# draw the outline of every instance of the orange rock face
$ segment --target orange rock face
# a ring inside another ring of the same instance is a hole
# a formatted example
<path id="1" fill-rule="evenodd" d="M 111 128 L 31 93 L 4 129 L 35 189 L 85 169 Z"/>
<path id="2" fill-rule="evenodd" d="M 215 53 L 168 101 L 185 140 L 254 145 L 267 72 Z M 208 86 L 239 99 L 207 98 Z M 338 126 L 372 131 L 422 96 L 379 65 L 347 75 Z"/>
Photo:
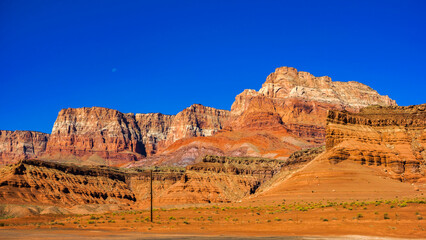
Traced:
<path id="1" fill-rule="evenodd" d="M 382 96 L 366 85 L 356 82 L 334 82 L 328 77 L 316 77 L 306 72 L 298 72 L 295 68 L 281 67 L 269 75 L 259 91 L 251 90 L 245 90 L 235 98 L 228 121 L 224 124 L 224 128 L 212 137 L 187 139 L 176 142 L 160 153 L 139 163 L 140 165 L 161 164 L 171 164 L 184 165 L 196 162 L 204 155 L 209 154 L 232 156 L 244 156 L 265 157 L 279 159 L 285 159 L 294 151 L 324 144 L 327 110 L 346 110 L 357 113 L 361 108 L 371 105 L 392 106 L 397 104 L 387 96 Z"/>
<path id="2" fill-rule="evenodd" d="M 25 161 L 12 165 L 0 168 L 0 203 L 5 203 L 26 204 L 30 203 L 41 204 L 50 204 L 68 207 L 81 204 L 128 204 L 136 202 L 135 194 L 128 187 L 125 176 L 122 174 L 106 168 L 102 169 L 98 168 L 82 168 L 74 166 L 67 166 L 46 162 L 34 160 L 25 160 Z"/>
<path id="3" fill-rule="evenodd" d="M 0 165 L 9 164 L 23 159 L 34 158 L 44 152 L 49 138 L 49 134 L 39 132 L 29 131 L 10 131 L 0 130 Z"/>
<path id="4" fill-rule="evenodd" d="M 326 146 L 329 157 L 327 158 L 332 162 L 338 162 L 346 160 L 351 160 L 364 165 L 384 167 L 391 176 L 402 181 L 416 181 L 425 177 L 424 165 L 426 161 L 426 153 L 424 150 L 426 147 L 426 104 L 404 107 L 370 107 L 362 109 L 359 113 L 354 113 L 335 111 L 330 111 L 327 118 L 327 127 Z"/>
<path id="5" fill-rule="evenodd" d="M 295 68 L 285 67 L 281 67 L 267 77 L 266 81 L 258 92 L 254 90 L 246 90 L 237 97 L 231 109 L 231 114 L 232 120 L 230 125 L 234 128 L 246 128 L 248 123 L 250 128 L 262 128 L 266 125 L 271 126 L 277 126 L 282 125 L 292 133 L 301 138 L 310 142 L 317 143 L 323 143 L 325 139 L 325 121 L 328 109 L 345 110 L 355 112 L 364 107 L 371 105 L 392 106 L 397 104 L 387 96 L 380 95 L 375 91 L 366 85 L 356 82 L 334 82 L 328 77 L 315 77 L 309 73 L 300 71 L 299 73 Z"/>
<path id="6" fill-rule="evenodd" d="M 25 160 L 16 164 L 0 167 L 0 203 L 33 204 L 42 204 L 69 207 L 84 204 L 120 204 L 145 206 L 149 204 L 150 190 L 150 176 L 149 171 L 139 171 L 125 170 L 108 167 L 79 166 L 35 160 Z M 192 203 L 229 202 L 236 201 L 255 193 L 261 184 L 271 179 L 285 165 L 284 161 L 268 159 L 244 158 L 233 158 L 213 156 L 206 156 L 200 163 L 176 170 L 170 169 L 165 171 L 154 170 L 153 177 L 154 202 L 155 206 Z"/>
<path id="7" fill-rule="evenodd" d="M 86 160 L 94 156 L 106 160 L 100 164 L 116 165 L 125 162 L 133 161 L 138 159 L 145 155 L 145 149 L 142 140 L 142 136 L 140 131 L 134 114 L 124 114 L 112 109 L 93 107 L 94 108 L 65 109 L 61 110 L 53 127 L 51 136 L 49 140 L 44 158 L 54 158 L 59 159 L 73 156 Z"/>
<path id="8" fill-rule="evenodd" d="M 135 161 L 140 161 L 138 165 L 151 165 L 155 164 L 172 165 L 187 165 L 196 162 L 207 154 L 234 156 L 248 156 L 285 159 L 294 151 L 324 144 L 327 110 L 345 110 L 353 112 L 370 105 L 395 106 L 395 102 L 386 96 L 382 96 L 366 85 L 355 82 L 334 82 L 328 77 L 316 77 L 306 72 L 302 72 L 290 67 L 281 67 L 269 75 L 259 91 L 246 90 L 237 96 L 231 108 L 231 112 L 194 104 L 176 115 L 164 115 L 159 113 L 139 114 L 126 114 L 110 109 L 95 107 L 91 108 L 63 109 L 58 115 L 45 151 L 41 150 L 33 156 L 41 156 L 46 159 L 58 159 L 89 164 L 120 165 Z M 8 159 L 7 150 L 0 153 Z"/>
<path id="9" fill-rule="evenodd" d="M 228 116 L 228 111 L 216 109 L 195 104 L 179 113 L 175 116 L 156 113 L 146 114 L 124 114 L 115 110 L 96 107 L 91 108 L 65 109 L 61 110 L 54 125 L 50 140 L 43 158 L 50 159 L 58 159 L 75 158 L 83 160 L 90 164 L 117 165 L 139 160 L 150 155 L 180 139 L 198 136 L 210 136 L 220 129 Z"/>

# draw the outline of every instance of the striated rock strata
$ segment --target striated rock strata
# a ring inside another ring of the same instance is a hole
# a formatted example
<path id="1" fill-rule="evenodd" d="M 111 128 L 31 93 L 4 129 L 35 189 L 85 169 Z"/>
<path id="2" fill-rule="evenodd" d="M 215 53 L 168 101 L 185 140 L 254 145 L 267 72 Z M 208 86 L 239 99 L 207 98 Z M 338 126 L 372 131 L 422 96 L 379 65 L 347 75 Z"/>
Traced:
<path id="1" fill-rule="evenodd" d="M 42 159 L 50 159 L 85 164 L 89 164 L 122 166 L 130 162 L 139 161 L 135 166 L 166 165 L 176 165 L 183 166 L 197 162 L 207 154 L 226 156 L 245 156 L 269 158 L 284 160 L 293 152 L 301 149 L 324 145 L 327 110 L 344 110 L 357 113 L 361 108 L 371 105 L 393 106 L 397 104 L 387 96 L 382 96 L 366 85 L 356 82 L 334 82 L 328 77 L 315 77 L 309 73 L 300 71 L 289 67 L 280 67 L 269 75 L 259 91 L 245 90 L 236 97 L 230 112 L 194 104 L 176 115 L 166 115 L 158 113 L 141 114 L 123 113 L 110 109 L 96 107 L 90 108 L 64 109 L 59 112 L 45 151 L 40 148 L 30 157 L 36 157 L 42 155 Z M 4 162 L 12 162 L 17 160 L 9 152 L 17 150 L 0 150 Z M 10 140 L 16 145 L 25 145 L 25 152 L 28 145 L 9 137 L 5 140 L 0 139 L 0 145 L 10 146 Z M 23 142 L 31 141 L 23 138 Z"/>
<path id="2" fill-rule="evenodd" d="M 34 158 L 44 152 L 49 138 L 49 134 L 39 132 L 29 131 L 10 131 L 0 130 L 0 165 L 8 164 L 16 162 L 23 159 Z"/>
<path id="3" fill-rule="evenodd" d="M 149 169 L 127 169 L 102 166 L 78 166 L 70 164 L 56 163 L 37 160 L 23 160 L 16 164 L 0 167 L 0 203 L 53 205 L 63 207 L 72 207 L 84 204 L 106 204 L 136 206 L 143 207 L 149 204 L 150 194 L 150 181 L 151 175 Z M 260 158 L 242 158 L 211 156 L 206 156 L 199 163 L 182 168 L 165 167 L 161 168 L 152 168 L 154 204 L 158 206 L 193 203 L 228 202 L 237 201 L 255 194 L 260 186 L 268 181 L 281 171 L 284 166 L 294 165 L 296 161 L 288 163 L 279 160 Z"/>
<path id="4" fill-rule="evenodd" d="M 397 104 L 387 96 L 382 96 L 366 85 L 356 82 L 334 82 L 328 77 L 316 77 L 306 72 L 298 72 L 295 68 L 285 67 L 280 67 L 270 74 L 259 91 L 249 89 L 244 91 L 236 97 L 231 109 L 229 119 L 221 130 L 212 137 L 185 139 L 177 141 L 158 154 L 136 164 L 143 165 L 157 164 L 168 165 L 186 165 L 199 161 L 205 154 L 211 154 L 225 156 L 247 156 L 271 158 L 285 160 L 292 152 L 302 149 L 323 145 L 325 141 L 325 133 L 327 110 L 345 110 L 357 113 L 361 108 L 371 105 L 393 106 Z"/>
<path id="5" fill-rule="evenodd" d="M 125 162 L 137 160 L 146 154 L 145 147 L 142 141 L 142 136 L 134 114 L 124 114 L 115 110 L 96 107 L 91 108 L 65 109 L 60 111 L 53 127 L 46 151 L 45 158 L 54 158 L 58 159 L 70 156 L 74 156 L 85 160 L 100 161 L 100 164 L 116 165 Z"/>
<path id="6" fill-rule="evenodd" d="M 275 174 L 279 172 L 284 161 L 270 159 L 256 158 L 240 158 L 213 156 L 205 156 L 199 163 L 187 166 L 184 171 L 178 172 L 153 172 L 154 179 L 153 183 L 154 193 L 154 204 L 159 205 L 168 205 L 192 203 L 231 202 L 240 200 L 255 193 L 260 185 L 272 178 Z M 146 205 L 149 199 L 147 189 L 149 189 L 149 178 L 146 176 L 139 177 L 132 179 L 132 187 L 136 194 L 137 200 Z"/>
<path id="7" fill-rule="evenodd" d="M 426 104 L 412 106 L 404 107 L 383 107 L 375 106 L 362 109 L 359 113 L 354 113 L 335 111 L 329 111 L 327 118 L 327 125 L 326 146 L 329 160 L 335 163 L 346 160 L 351 160 L 364 165 L 384 167 L 392 177 L 405 181 L 414 181 L 425 177 L 426 152 Z"/>
<path id="8" fill-rule="evenodd" d="M 116 165 L 138 160 L 156 153 L 159 149 L 164 148 L 179 139 L 200 136 L 210 136 L 220 129 L 228 116 L 228 111 L 216 109 L 195 104 L 179 113 L 175 116 L 156 113 L 144 114 L 124 114 L 111 109 L 96 107 L 91 108 L 67 109 L 61 110 L 53 127 L 51 136 L 47 146 L 46 152 L 43 157 L 47 159 L 67 159 L 76 157 L 91 164 Z"/>
<path id="9" fill-rule="evenodd" d="M 287 67 L 280 67 L 269 75 L 259 91 L 251 90 L 246 90 L 237 96 L 235 101 L 231 108 L 231 113 L 233 120 L 231 123 L 231 128 L 263 128 L 266 124 L 269 128 L 283 126 L 290 132 L 301 138 L 314 143 L 323 143 L 325 139 L 325 126 L 327 110 L 331 109 L 344 110 L 355 112 L 364 107 L 371 105 L 392 106 L 396 105 L 395 101 L 390 99 L 388 96 L 383 96 L 364 84 L 352 81 L 348 82 L 333 82 L 328 76 L 320 77 L 315 77 L 309 73 L 301 71 L 298 72 L 295 68 Z"/>
<path id="10" fill-rule="evenodd" d="M 126 183 L 126 175 L 114 170 L 105 168 L 88 168 L 64 165 L 34 160 L 25 160 L 13 165 L 5 166 L 0 169 L 0 203 L 26 204 L 30 203 L 43 204 L 50 204 L 60 206 L 71 206 L 81 204 L 127 204 L 136 202 L 135 196 Z"/>

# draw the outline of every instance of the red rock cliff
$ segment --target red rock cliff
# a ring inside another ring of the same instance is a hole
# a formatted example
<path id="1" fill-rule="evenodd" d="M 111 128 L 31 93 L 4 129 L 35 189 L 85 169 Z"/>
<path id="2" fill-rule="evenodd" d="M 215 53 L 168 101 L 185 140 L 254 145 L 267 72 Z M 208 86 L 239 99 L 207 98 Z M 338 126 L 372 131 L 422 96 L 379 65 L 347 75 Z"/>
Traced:
<path id="1" fill-rule="evenodd" d="M 264 157 L 278 159 L 286 159 L 293 151 L 325 144 L 325 131 L 327 111 L 331 109 L 338 110 L 345 110 L 356 112 L 363 107 L 371 105 L 393 106 L 397 104 L 387 96 L 383 96 L 364 84 L 353 82 L 334 82 L 328 77 L 316 77 L 306 72 L 298 72 L 295 68 L 285 67 L 279 67 L 275 72 L 270 74 L 259 91 L 247 89 L 237 96 L 231 108 L 230 116 L 223 129 L 213 136 L 205 138 L 201 137 L 177 141 L 148 161 L 140 162 L 141 165 L 162 164 L 184 165 L 194 163 L 206 154 L 211 154 L 223 156 L 241 156 Z"/>
<path id="2" fill-rule="evenodd" d="M 392 106 L 396 105 L 395 101 L 386 96 L 379 95 L 376 91 L 365 85 L 357 82 L 334 82 L 328 77 L 315 77 L 311 74 L 306 72 L 298 72 L 295 68 L 287 67 L 280 67 L 268 76 L 262 87 L 258 92 L 254 90 L 246 90 L 237 96 L 231 108 L 231 115 L 233 120 L 230 125 L 234 128 L 248 127 L 253 128 L 262 128 L 265 126 L 278 126 L 282 125 L 292 133 L 308 141 L 316 143 L 323 143 L 325 139 L 325 126 L 327 111 L 328 109 L 345 110 L 355 112 L 364 107 L 371 105 Z"/>
<path id="3" fill-rule="evenodd" d="M 142 137 L 134 114 L 124 114 L 115 110 L 97 107 L 92 108 L 64 109 L 60 111 L 53 127 L 51 136 L 47 145 L 46 158 L 65 158 L 69 156 L 74 156 L 85 160 L 98 161 L 102 164 L 114 165 L 138 159 L 145 155 L 145 149 L 142 141 Z"/>
<path id="4" fill-rule="evenodd" d="M 370 107 L 363 109 L 358 113 L 354 113 L 335 111 L 330 111 L 327 118 L 327 125 L 326 146 L 329 160 L 335 163 L 346 160 L 352 160 L 364 165 L 385 167 L 391 176 L 398 179 L 412 181 L 425 177 L 425 173 L 424 166 L 426 162 L 426 152 L 424 151 L 426 147 L 426 104 L 421 105 L 402 107 Z"/>
<path id="5" fill-rule="evenodd" d="M 0 130 L 0 165 L 13 163 L 23 159 L 34 158 L 39 155 L 45 151 L 47 142 L 49 138 L 49 134 L 39 132 L 29 131 L 10 131 Z"/>
<path id="6" fill-rule="evenodd" d="M 156 113 L 144 114 L 124 114 L 111 109 L 96 107 L 90 108 L 66 109 L 61 110 L 53 127 L 50 140 L 47 145 L 47 150 L 43 157 L 47 159 L 64 159 L 75 158 L 86 161 L 91 164 L 119 165 L 126 162 L 140 160 L 145 156 L 154 154 L 160 149 L 166 147 L 175 141 L 184 138 L 196 136 L 209 136 L 222 128 L 223 122 L 228 118 L 228 111 L 211 108 L 196 104 L 182 111 L 175 116 Z"/>
<path id="7" fill-rule="evenodd" d="M 229 111 L 216 109 L 210 107 L 206 107 L 199 104 L 195 104 L 180 112 L 176 115 L 173 121 L 169 133 L 168 131 L 167 141 L 166 145 L 170 145 L 177 140 L 190 137 L 211 136 L 219 130 L 222 129 L 224 124 L 227 120 L 229 116 Z"/>

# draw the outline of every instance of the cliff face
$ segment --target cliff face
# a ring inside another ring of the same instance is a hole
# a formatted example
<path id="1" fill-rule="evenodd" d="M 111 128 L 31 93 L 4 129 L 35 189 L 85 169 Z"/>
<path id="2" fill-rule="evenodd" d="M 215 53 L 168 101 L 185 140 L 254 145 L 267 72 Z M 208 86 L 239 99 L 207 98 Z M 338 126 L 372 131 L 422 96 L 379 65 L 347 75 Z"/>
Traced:
<path id="1" fill-rule="evenodd" d="M 359 109 L 371 105 L 396 105 L 395 101 L 390 99 L 388 96 L 382 96 L 369 87 L 361 83 L 351 81 L 349 82 L 333 82 L 328 76 L 319 77 L 315 77 L 311 74 L 307 72 L 298 71 L 294 68 L 288 67 L 281 67 L 269 75 L 259 91 L 261 94 L 270 98 L 292 98 L 294 97 L 304 99 L 311 101 L 326 102 L 354 109 Z"/>
<path id="2" fill-rule="evenodd" d="M 158 150 L 166 147 L 179 139 L 197 136 L 210 136 L 220 129 L 228 116 L 228 111 L 211 108 L 196 104 L 182 111 L 175 116 L 156 113 L 146 114 L 124 114 L 115 110 L 97 107 L 90 108 L 68 109 L 61 110 L 53 127 L 51 136 L 43 158 L 50 159 L 78 158 L 91 164 L 118 165 L 132 161 L 136 161 L 148 156 L 155 154 Z"/>
<path id="3" fill-rule="evenodd" d="M 136 202 L 135 196 L 126 183 L 126 176 L 120 173 L 108 169 L 86 168 L 49 163 L 35 160 L 26 160 L 13 165 L 5 166 L 0 169 L 0 202 L 5 203 L 26 204 L 30 203 L 41 204 L 50 204 L 68 207 L 81 204 L 128 204 Z"/>
<path id="4" fill-rule="evenodd" d="M 203 106 L 199 104 L 194 104 L 176 115 L 173 121 L 167 138 L 166 145 L 169 145 L 176 141 L 176 140 L 191 137 L 207 136 L 211 136 L 219 130 L 223 128 L 224 123 L 225 123 L 229 116 L 229 111 L 223 110 L 219 110 L 214 108 L 208 107 Z"/>
<path id="5" fill-rule="evenodd" d="M 125 169 L 102 166 L 80 166 L 36 160 L 25 160 L 15 164 L 0 167 L 0 203 L 53 205 L 70 208 L 77 205 L 88 204 L 112 204 L 144 207 L 149 204 L 150 188 L 150 172 L 143 169 Z M 297 165 L 298 160 L 287 162 L 279 160 L 260 158 L 242 158 L 211 156 L 205 156 L 199 163 L 182 168 L 156 168 L 153 172 L 154 205 L 158 206 L 193 203 L 232 202 L 240 200 L 256 193 L 259 187 L 270 180 L 284 168 L 290 166 Z"/>
<path id="6" fill-rule="evenodd" d="M 414 181 L 425 177 L 426 151 L 426 104 L 404 107 L 370 107 L 363 109 L 358 113 L 354 113 L 335 111 L 330 111 L 327 117 L 326 146 L 329 157 L 327 158 L 332 162 L 338 162 L 346 160 L 351 160 L 364 165 L 384 167 L 392 177 L 405 181 Z"/>
<path id="7" fill-rule="evenodd" d="M 45 151 L 47 142 L 49 138 L 49 134 L 31 131 L 10 131 L 0 130 L 0 165 L 8 164 L 24 159 L 33 158 L 39 155 Z"/>
<path id="8" fill-rule="evenodd" d="M 96 156 L 106 161 L 100 164 L 114 165 L 130 161 L 136 160 L 142 157 L 146 153 L 142 140 L 142 136 L 134 114 L 124 114 L 112 109 L 93 107 L 94 108 L 64 109 L 60 111 L 53 127 L 51 136 L 47 145 L 46 156 L 50 158 L 63 158 L 69 156 L 73 156 L 85 159 Z"/>
<path id="9" fill-rule="evenodd" d="M 96 107 L 91 108 L 63 109 L 58 115 L 45 151 L 41 147 L 30 156 L 41 156 L 46 159 L 57 159 L 88 164 L 121 165 L 134 161 L 141 160 L 139 164 L 144 166 L 156 164 L 167 165 L 187 165 L 196 162 L 207 154 L 234 156 L 246 156 L 285 159 L 293 152 L 302 149 L 321 145 L 325 142 L 327 110 L 345 110 L 356 113 L 363 107 L 371 105 L 396 106 L 395 102 L 388 97 L 380 95 L 368 86 L 355 82 L 334 82 L 328 77 L 316 77 L 306 72 L 301 72 L 289 67 L 280 67 L 270 74 L 259 91 L 246 90 L 237 96 L 230 112 L 195 104 L 175 115 L 164 115 L 159 113 L 139 114 L 124 114 L 115 110 Z M 9 150 L 0 150 L 3 156 L 3 162 L 12 162 L 24 155 L 20 155 L 14 160 L 14 156 L 8 155 Z M 10 137 L 3 141 L 5 146 L 9 146 L 11 141 L 17 142 Z"/>
<path id="10" fill-rule="evenodd" d="M 204 156 L 200 162 L 193 165 L 188 165 L 183 172 L 172 173 L 154 173 L 154 177 L 153 186 L 155 195 L 154 202 L 155 205 L 170 205 L 192 203 L 235 202 L 255 193 L 260 185 L 270 180 L 280 169 L 284 162 L 279 160 L 256 158 L 238 158 L 215 156 Z M 142 204 L 148 204 L 149 197 L 148 193 L 149 185 L 149 178 L 142 176 L 132 178 L 132 188 L 136 194 L 138 201 Z"/>
<path id="11" fill-rule="evenodd" d="M 316 77 L 306 72 L 298 72 L 295 68 L 285 67 L 279 67 L 275 72 L 270 74 L 259 91 L 251 90 L 245 90 L 235 98 L 228 120 L 224 125 L 223 129 L 210 138 L 196 138 L 177 141 L 155 156 L 146 161 L 140 162 L 141 165 L 156 164 L 166 164 L 184 165 L 196 162 L 204 155 L 209 154 L 228 156 L 243 156 L 262 157 L 278 159 L 286 159 L 292 152 L 302 149 L 318 146 L 325 143 L 327 110 L 346 110 L 357 113 L 362 107 L 372 105 L 393 106 L 397 104 L 388 97 L 380 95 L 368 86 L 355 82 L 334 82 L 328 77 Z"/>
<path id="12" fill-rule="evenodd" d="M 148 156 L 156 153 L 160 149 L 165 147 L 165 143 L 167 139 L 168 134 L 172 126 L 173 121 L 175 117 L 174 115 L 166 115 L 159 113 L 149 113 L 147 114 L 137 114 L 135 115 L 137 123 L 141 132 L 143 142 L 145 146 L 146 153 Z"/>
<path id="13" fill-rule="evenodd" d="M 251 90 L 246 90 L 237 97 L 231 109 L 231 114 L 232 118 L 231 125 L 233 128 L 246 127 L 248 122 L 251 128 L 260 128 L 264 125 L 273 126 L 283 126 L 292 133 L 310 142 L 317 143 L 323 143 L 325 139 L 325 126 L 327 110 L 331 109 L 355 112 L 364 107 L 371 105 L 392 106 L 396 105 L 395 101 L 386 96 L 379 95 L 376 91 L 365 85 L 357 82 L 334 82 L 328 77 L 315 77 L 311 74 L 306 72 L 298 72 L 295 68 L 285 67 L 281 67 L 269 75 L 259 91 Z"/>

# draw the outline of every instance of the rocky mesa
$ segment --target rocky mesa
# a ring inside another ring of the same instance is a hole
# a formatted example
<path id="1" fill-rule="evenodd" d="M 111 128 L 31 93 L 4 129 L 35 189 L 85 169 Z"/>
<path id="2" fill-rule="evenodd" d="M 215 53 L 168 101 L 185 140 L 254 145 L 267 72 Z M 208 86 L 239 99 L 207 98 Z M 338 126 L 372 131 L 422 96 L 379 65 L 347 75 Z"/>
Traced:
<path id="1" fill-rule="evenodd" d="M 38 132 L 32 131 L 10 131 L 0 130 L 0 165 L 3 165 L 13 163 L 23 159 L 34 158 L 40 155 L 45 152 L 47 143 L 50 135 L 45 133 Z"/>
<path id="2" fill-rule="evenodd" d="M 147 156 L 155 154 L 160 149 L 166 147 L 179 139 L 200 136 L 210 136 L 222 128 L 223 122 L 228 118 L 228 111 L 215 109 L 198 104 L 194 104 L 176 115 L 166 115 L 158 113 L 142 114 L 125 114 L 115 110 L 97 107 L 72 109 L 65 109 L 61 110 L 53 127 L 50 139 L 43 157 L 47 159 L 63 159 L 76 158 L 92 164 L 117 165 L 139 160 Z"/>
<path id="3" fill-rule="evenodd" d="M 232 105 L 229 119 L 221 130 L 211 137 L 184 139 L 177 141 L 158 154 L 136 164 L 145 165 L 151 164 L 174 165 L 184 165 L 196 162 L 203 156 L 207 154 L 226 156 L 246 156 L 285 159 L 293 152 L 302 149 L 325 144 L 327 110 L 344 110 L 357 113 L 361 108 L 372 105 L 389 106 L 396 106 L 396 102 L 388 97 L 381 95 L 366 85 L 356 82 L 334 82 L 328 77 L 316 77 L 309 73 L 297 70 L 290 67 L 280 67 L 269 75 L 259 91 L 248 89 L 239 94 Z"/>
<path id="4" fill-rule="evenodd" d="M 356 82 L 334 82 L 328 77 L 316 77 L 311 74 L 288 67 L 280 67 L 269 75 L 259 91 L 245 90 L 236 97 L 230 111 L 217 109 L 195 104 L 174 115 L 155 113 L 142 114 L 122 113 L 116 110 L 98 107 L 86 108 L 71 108 L 60 110 L 50 135 L 31 132 L 12 133 L 5 131 L 0 137 L 0 155 L 3 163 L 12 163 L 22 158 L 37 157 L 49 160 L 57 160 L 82 164 L 122 166 L 131 162 L 139 161 L 135 166 L 166 165 L 180 165 L 184 166 L 197 162 L 205 155 L 262 157 L 285 160 L 292 152 L 302 149 L 319 146 L 325 144 L 327 110 L 343 110 L 356 113 L 364 107 L 372 105 L 387 106 L 396 106 L 396 103 L 387 96 L 382 96 L 366 85 Z"/>
<path id="5" fill-rule="evenodd" d="M 327 131 L 326 142 L 327 154 L 329 161 L 336 163 L 347 160 L 351 160 L 363 165 L 370 166 L 379 166 L 385 169 L 386 173 L 393 178 L 403 181 L 425 181 L 426 147 L 426 104 L 403 107 L 397 106 L 384 107 L 376 106 L 367 107 L 356 113 L 336 111 L 329 111 L 327 118 Z"/>

